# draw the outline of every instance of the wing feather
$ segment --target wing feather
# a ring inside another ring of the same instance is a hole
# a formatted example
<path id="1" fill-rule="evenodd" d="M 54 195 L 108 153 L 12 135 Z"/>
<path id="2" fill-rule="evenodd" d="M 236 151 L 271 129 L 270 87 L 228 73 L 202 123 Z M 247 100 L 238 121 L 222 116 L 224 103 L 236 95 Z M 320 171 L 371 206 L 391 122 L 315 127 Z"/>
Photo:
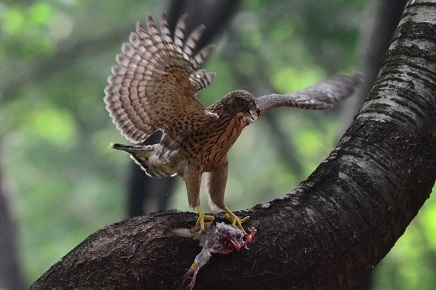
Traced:
<path id="1" fill-rule="evenodd" d="M 202 49 L 192 58 L 192 53 L 204 29 L 203 25 L 198 27 L 184 40 L 187 16 L 186 14 L 181 17 L 177 23 L 173 38 L 170 32 L 166 15 L 162 14 L 160 18 L 160 26 L 158 27 L 151 16 L 147 16 L 146 27 L 137 22 L 136 31 L 130 34 L 129 41 L 122 45 L 121 53 L 116 56 L 117 65 L 111 68 L 111 74 L 108 78 L 109 85 L 105 88 L 105 98 L 106 108 L 117 127 L 126 138 L 133 142 L 142 142 L 157 130 L 171 130 L 177 120 L 183 120 L 184 124 L 182 131 L 192 130 L 214 117 L 196 97 L 197 92 L 209 85 L 215 75 L 202 69 L 196 70 L 212 50 L 214 46 L 207 46 Z"/>
<path id="2" fill-rule="evenodd" d="M 285 106 L 288 107 L 294 107 L 304 109 L 316 109 L 318 110 L 330 108 L 336 103 L 345 98 L 353 94 L 359 83 L 362 83 L 362 75 L 359 73 L 351 75 L 339 75 L 331 79 L 323 81 L 308 88 L 303 90 L 288 94 L 274 94 L 266 95 L 256 98 L 256 101 L 260 110 L 260 117 L 264 115 L 268 111 Z"/>

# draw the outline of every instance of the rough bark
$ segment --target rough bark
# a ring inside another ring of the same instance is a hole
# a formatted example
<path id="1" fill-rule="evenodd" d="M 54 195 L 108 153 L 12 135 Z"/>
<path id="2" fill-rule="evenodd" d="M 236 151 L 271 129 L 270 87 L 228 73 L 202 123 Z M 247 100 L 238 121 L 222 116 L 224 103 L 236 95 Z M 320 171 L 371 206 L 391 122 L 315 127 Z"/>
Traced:
<path id="1" fill-rule="evenodd" d="M 199 271 L 196 288 L 217 289 L 281 289 L 285 288 L 336 289 L 353 288 L 386 255 L 429 196 L 436 177 L 436 7 L 436 2 L 409 1 L 386 56 L 376 82 L 360 113 L 340 141 L 338 146 L 307 180 L 289 194 L 264 205 L 259 205 L 238 214 L 242 216 L 248 214 L 253 218 L 246 224 L 257 227 L 258 232 L 250 246 L 251 250 L 225 255 L 214 255 L 209 263 Z M 181 278 L 200 250 L 196 241 L 170 235 L 169 229 L 192 226 L 196 219 L 196 214 L 167 211 L 122 221 L 107 227 L 90 236 L 51 268 L 31 286 L 32 289 L 65 288 L 105 288 L 172 289 L 181 287 Z"/>
<path id="2" fill-rule="evenodd" d="M 393 35 L 398 24 L 407 2 L 406 0 L 386 0 L 382 1 L 376 0 L 371 0 L 368 6 L 365 17 L 366 21 L 363 23 L 360 35 L 360 41 L 358 69 L 365 77 L 365 82 L 352 99 L 348 101 L 346 106 L 342 106 L 342 118 L 341 129 L 338 133 L 338 139 L 352 123 L 354 117 L 360 109 L 364 101 L 370 92 L 378 75 L 383 56 L 388 49 Z M 371 274 L 357 286 L 356 290 L 371 289 L 372 283 L 372 276 Z"/>

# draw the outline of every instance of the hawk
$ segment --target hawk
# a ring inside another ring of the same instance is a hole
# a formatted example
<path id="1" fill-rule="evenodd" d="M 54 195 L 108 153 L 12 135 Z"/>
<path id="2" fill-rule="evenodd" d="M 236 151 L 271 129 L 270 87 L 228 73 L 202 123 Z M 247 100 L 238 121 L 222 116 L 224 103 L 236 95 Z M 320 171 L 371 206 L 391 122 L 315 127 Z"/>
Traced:
<path id="1" fill-rule="evenodd" d="M 207 107 L 196 97 L 197 93 L 209 85 L 216 74 L 198 68 L 213 49 L 213 45 L 206 46 L 193 55 L 197 42 L 206 26 L 198 26 L 185 38 L 187 15 L 182 15 L 175 26 L 174 37 L 171 34 L 165 13 L 160 16 L 160 28 L 149 15 L 144 28 L 138 21 L 136 31 L 130 34 L 129 41 L 122 45 L 122 52 L 116 56 L 117 65 L 112 67 L 105 93 L 106 108 L 119 130 L 133 145 L 110 144 L 115 149 L 122 150 L 130 154 L 133 160 L 140 165 L 147 175 L 156 178 L 178 175 L 185 181 L 189 205 L 198 210 L 199 216 L 196 224 L 204 231 L 206 221 L 213 221 L 213 216 L 205 215 L 200 205 L 200 186 L 202 174 L 206 174 L 207 188 L 210 204 L 226 212 L 225 218 L 245 232 L 241 224 L 249 218 L 239 218 L 225 205 L 224 196 L 228 171 L 227 153 L 247 125 L 260 118 L 268 111 L 284 106 L 308 109 L 324 109 L 332 107 L 338 101 L 352 94 L 360 79 L 360 75 L 341 75 L 298 92 L 287 94 L 272 94 L 255 98 L 251 93 L 243 90 L 232 91 L 215 103 Z M 143 142 L 157 131 L 161 131 L 163 135 L 159 143 L 145 146 Z"/>

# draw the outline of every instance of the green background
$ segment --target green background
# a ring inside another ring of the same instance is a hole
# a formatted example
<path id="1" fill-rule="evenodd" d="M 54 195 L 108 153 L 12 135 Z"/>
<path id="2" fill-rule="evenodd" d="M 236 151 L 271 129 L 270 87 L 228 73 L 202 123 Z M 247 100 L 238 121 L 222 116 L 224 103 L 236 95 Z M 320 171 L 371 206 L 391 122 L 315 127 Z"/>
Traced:
<path id="1" fill-rule="evenodd" d="M 27 284 L 31 283 L 91 233 L 104 226 L 123 219 L 126 214 L 126 190 L 128 170 L 131 160 L 125 155 L 107 148 L 110 142 L 126 143 L 111 121 L 104 107 L 103 92 L 111 66 L 115 64 L 115 56 L 137 21 L 144 23 L 147 12 L 156 18 L 168 3 L 157 1 L 131 1 L 54 0 L 50 1 L 0 1 L 0 155 L 14 218 L 18 228 L 20 260 Z M 367 1 L 314 1 L 278 1 L 246 0 L 242 5 L 224 33 L 214 41 L 218 47 L 205 65 L 206 69 L 218 73 L 211 86 L 198 96 L 206 104 L 211 104 L 231 90 L 240 89 L 282 93 L 301 89 L 336 73 L 356 71 L 359 43 L 359 31 L 366 20 L 364 14 Z M 283 109 L 274 114 L 276 122 L 299 164 L 289 165 L 280 149 L 281 144 L 271 132 L 271 123 L 263 120 L 248 126 L 229 154 L 230 168 L 226 200 L 231 209 L 244 209 L 286 194 L 308 176 L 328 155 L 335 146 L 341 134 L 341 109 L 353 100 L 348 100 L 338 108 L 324 113 Z M 434 195 L 426 203 L 405 233 L 388 255 L 375 269 L 373 289 L 432 289 L 436 283 L 436 203 Z M 177 188 L 169 207 L 189 211 L 184 184 L 177 176 Z"/>

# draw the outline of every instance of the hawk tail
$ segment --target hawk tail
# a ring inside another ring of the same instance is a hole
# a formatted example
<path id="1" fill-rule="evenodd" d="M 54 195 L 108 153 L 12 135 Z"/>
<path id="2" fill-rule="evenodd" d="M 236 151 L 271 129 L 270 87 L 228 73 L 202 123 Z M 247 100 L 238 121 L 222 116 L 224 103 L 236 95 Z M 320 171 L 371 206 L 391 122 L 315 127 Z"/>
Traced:
<path id="1" fill-rule="evenodd" d="M 111 143 L 110 146 L 111 148 L 123 151 L 129 153 L 131 158 L 144 170 L 148 176 L 155 178 L 161 178 L 176 175 L 176 171 L 170 167 L 169 163 L 160 163 L 154 158 L 156 145 L 125 145 L 121 144 Z"/>

